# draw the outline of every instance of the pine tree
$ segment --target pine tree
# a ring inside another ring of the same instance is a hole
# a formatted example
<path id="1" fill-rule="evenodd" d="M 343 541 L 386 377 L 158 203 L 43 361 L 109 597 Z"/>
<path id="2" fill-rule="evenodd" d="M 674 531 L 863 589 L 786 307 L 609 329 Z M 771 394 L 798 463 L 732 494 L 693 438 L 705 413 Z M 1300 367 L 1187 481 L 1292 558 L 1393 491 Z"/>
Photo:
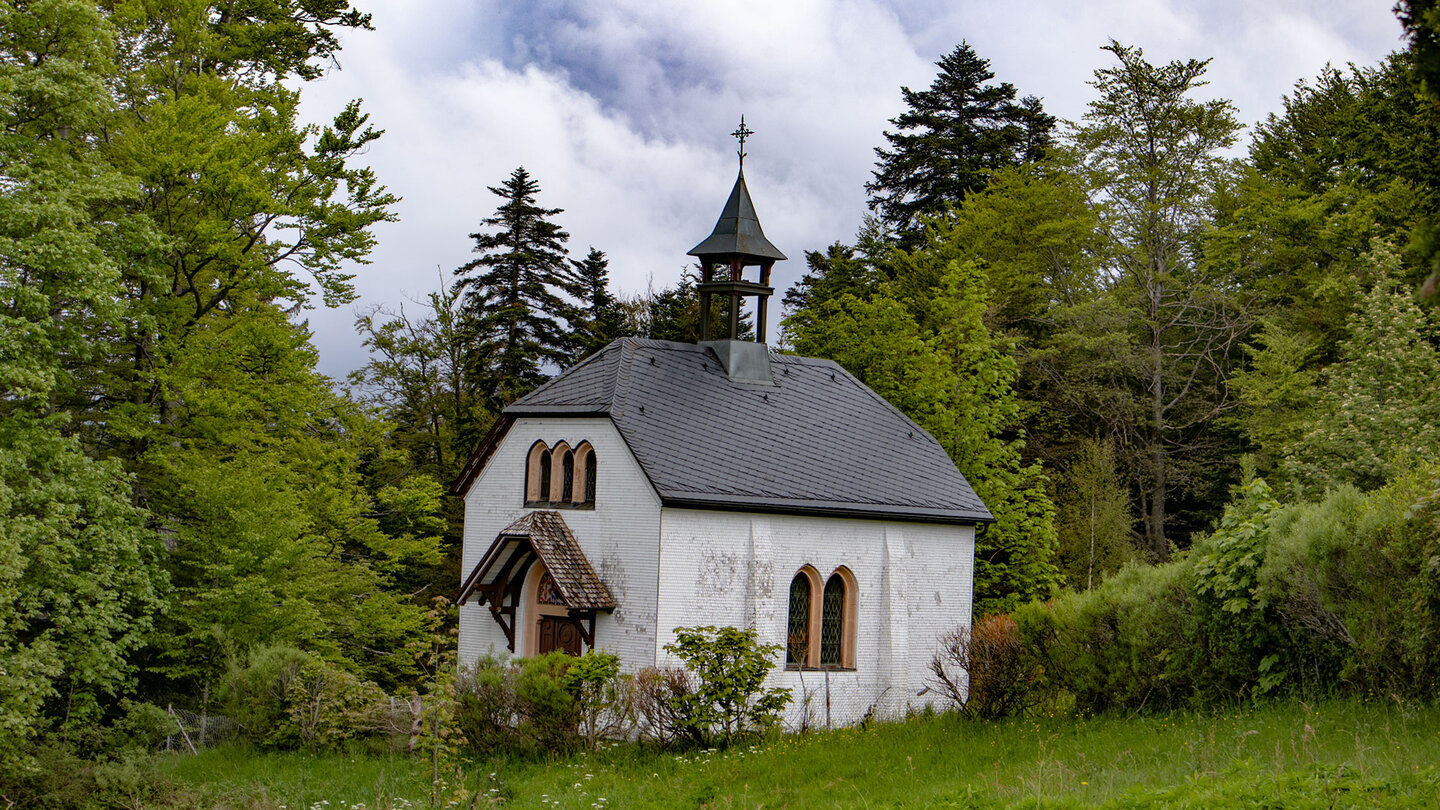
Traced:
<path id="1" fill-rule="evenodd" d="M 472 374 L 483 381 L 485 406 L 495 412 L 544 381 L 546 365 L 562 365 L 568 360 L 569 329 L 580 317 L 572 301 L 581 291 L 569 268 L 564 247 L 569 235 L 549 219 L 564 210 L 539 207 L 535 201 L 540 187 L 522 165 L 501 186 L 488 189 L 503 201 L 493 215 L 482 220 L 482 225 L 496 231 L 471 233 L 479 257 L 457 269 L 455 290 L 464 294 L 464 331 Z"/>
<path id="2" fill-rule="evenodd" d="M 998 168 L 1036 160 L 1049 145 L 1055 119 L 1044 112 L 1039 99 L 1030 96 L 1016 102 L 1016 89 L 1009 83 L 994 84 L 988 60 L 982 59 L 964 42 L 936 63 L 940 71 L 928 90 L 914 91 L 905 86 L 901 92 L 908 110 L 890 121 L 899 131 L 884 133 L 891 148 L 876 148 L 877 162 L 873 181 L 866 184 L 870 208 L 899 235 L 902 248 L 917 246 L 923 236 L 921 217 L 939 214 L 987 185 L 989 174 Z"/>
<path id="3" fill-rule="evenodd" d="M 573 358 L 577 362 L 600 350 L 616 339 L 629 334 L 624 313 L 619 301 L 610 291 L 608 261 L 605 253 L 592 247 L 583 261 L 570 260 L 581 294 L 583 311 L 574 331 L 575 348 Z"/>

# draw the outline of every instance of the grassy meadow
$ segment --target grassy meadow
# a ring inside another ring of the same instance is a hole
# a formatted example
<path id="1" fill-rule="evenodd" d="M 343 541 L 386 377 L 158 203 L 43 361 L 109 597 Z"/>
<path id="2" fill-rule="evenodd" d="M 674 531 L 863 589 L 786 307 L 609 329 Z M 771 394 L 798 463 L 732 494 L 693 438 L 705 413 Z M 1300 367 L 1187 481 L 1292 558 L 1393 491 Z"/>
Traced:
<path id="1" fill-rule="evenodd" d="M 451 766 L 438 788 L 438 806 L 554 808 L 1005 807 L 1440 807 L 1440 708 L 1375 701 L 1346 700 L 1314 704 L 1286 703 L 1215 713 L 1166 713 L 1135 717 L 1039 717 L 983 724 L 949 716 L 917 717 L 905 723 L 781 737 L 724 751 L 661 752 L 624 744 L 545 761 L 463 761 L 458 772 Z M 381 753 L 266 753 L 230 745 L 191 756 L 167 755 L 159 765 L 172 783 L 176 806 L 324 810 L 434 807 L 431 760 Z"/>

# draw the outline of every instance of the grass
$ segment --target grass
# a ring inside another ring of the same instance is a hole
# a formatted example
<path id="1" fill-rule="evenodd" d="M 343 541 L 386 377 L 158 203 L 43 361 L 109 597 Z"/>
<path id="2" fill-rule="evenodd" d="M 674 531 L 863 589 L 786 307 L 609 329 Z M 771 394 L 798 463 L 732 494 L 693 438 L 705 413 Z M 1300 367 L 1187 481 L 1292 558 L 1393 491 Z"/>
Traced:
<path id="1" fill-rule="evenodd" d="M 906 723 L 778 738 L 725 751 L 661 752 L 618 743 L 600 751 L 542 761 L 471 761 L 444 785 L 442 805 L 554 808 L 797 807 L 1342 807 L 1440 807 L 1440 708 L 1347 700 L 1316 704 L 1286 703 L 1218 713 L 1175 712 L 1141 717 L 1033 718 L 981 724 L 949 716 L 919 717 Z M 401 755 L 268 753 L 229 747 L 165 760 L 161 765 L 180 785 L 186 806 L 344 810 L 362 805 L 369 810 L 432 806 L 429 763 Z"/>

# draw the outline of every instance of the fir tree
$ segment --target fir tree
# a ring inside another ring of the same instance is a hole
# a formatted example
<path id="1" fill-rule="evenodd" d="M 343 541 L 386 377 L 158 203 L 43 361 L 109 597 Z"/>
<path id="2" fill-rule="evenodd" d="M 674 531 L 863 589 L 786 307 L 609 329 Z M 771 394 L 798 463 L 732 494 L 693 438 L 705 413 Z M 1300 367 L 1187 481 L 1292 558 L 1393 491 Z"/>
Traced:
<path id="1" fill-rule="evenodd" d="M 544 380 L 544 366 L 564 364 L 568 358 L 568 327 L 578 321 L 578 311 L 572 301 L 581 291 L 568 266 L 564 246 L 570 235 L 549 219 L 564 209 L 539 207 L 536 202 L 539 186 L 522 165 L 501 186 L 488 189 L 502 200 L 494 215 L 481 220 L 484 227 L 496 230 L 471 233 L 479 257 L 457 269 L 455 290 L 465 295 L 463 328 L 471 373 L 482 382 L 484 405 L 496 412 Z"/>
<path id="2" fill-rule="evenodd" d="M 884 134 L 891 148 L 876 148 L 877 162 L 873 181 L 866 184 L 870 208 L 899 235 L 901 247 L 912 248 L 923 239 L 921 217 L 938 214 L 986 185 L 990 173 L 1002 167 L 1036 160 L 1049 145 L 1055 119 L 1044 112 L 1039 99 L 1030 96 L 1016 102 L 1016 89 L 1009 83 L 994 84 L 988 60 L 982 59 L 964 42 L 936 63 L 940 71 L 928 90 L 914 91 L 906 87 L 901 92 L 908 109 L 890 122 L 898 129 Z"/>
<path id="3" fill-rule="evenodd" d="M 570 260 L 580 290 L 584 311 L 574 333 L 575 349 L 573 357 L 577 362 L 600 350 L 616 339 L 629 334 L 624 313 L 620 303 L 610 290 L 608 260 L 604 252 L 591 247 L 584 261 Z"/>

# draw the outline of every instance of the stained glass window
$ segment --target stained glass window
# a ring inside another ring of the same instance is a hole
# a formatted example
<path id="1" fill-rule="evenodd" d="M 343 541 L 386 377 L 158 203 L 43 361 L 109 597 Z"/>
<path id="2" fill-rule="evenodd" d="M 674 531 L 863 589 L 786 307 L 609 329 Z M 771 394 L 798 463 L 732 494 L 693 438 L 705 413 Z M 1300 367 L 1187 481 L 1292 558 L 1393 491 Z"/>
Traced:
<path id="1" fill-rule="evenodd" d="M 539 500 L 544 501 L 550 501 L 551 477 L 551 454 L 548 450 L 541 453 L 539 469 L 540 484 L 539 493 Z"/>
<path id="2" fill-rule="evenodd" d="M 845 591 L 845 584 L 839 573 L 830 577 L 823 591 L 820 643 L 820 666 L 840 666 L 843 630 Z"/>
<path id="3" fill-rule="evenodd" d="M 811 584 L 808 576 L 803 572 L 796 575 L 792 581 L 790 588 L 786 664 L 804 665 L 807 654 L 809 639 L 809 616 L 811 597 Z"/>
<path id="4" fill-rule="evenodd" d="M 564 605 L 565 603 L 561 595 L 556 582 L 549 572 L 545 571 L 542 575 L 537 587 L 537 603 L 548 605 Z"/>
<path id="5" fill-rule="evenodd" d="M 563 481 L 561 490 L 555 500 L 565 502 L 569 502 L 572 498 L 574 479 L 574 454 L 570 451 L 566 451 L 562 457 L 562 475 Z"/>
<path id="6" fill-rule="evenodd" d="M 586 454 L 585 469 L 585 482 L 584 503 L 593 504 L 596 498 L 596 483 L 597 463 L 595 453 L 592 451 Z"/>

